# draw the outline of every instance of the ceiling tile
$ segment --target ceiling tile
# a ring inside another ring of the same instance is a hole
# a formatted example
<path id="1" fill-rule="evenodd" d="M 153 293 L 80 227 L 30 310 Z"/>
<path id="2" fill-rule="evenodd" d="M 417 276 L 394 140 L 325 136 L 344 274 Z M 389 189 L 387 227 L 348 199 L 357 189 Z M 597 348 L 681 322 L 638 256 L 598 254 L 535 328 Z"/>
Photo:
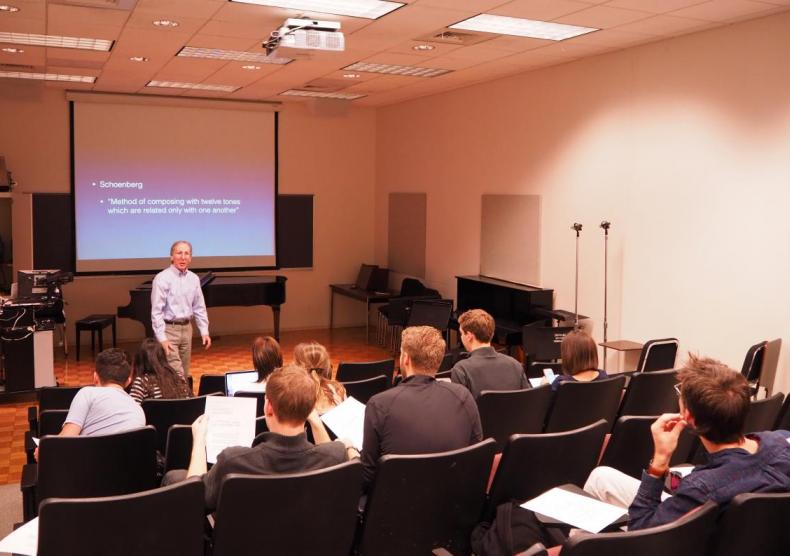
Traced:
<path id="1" fill-rule="evenodd" d="M 673 12 L 672 15 L 717 22 L 725 22 L 740 18 L 747 15 L 754 15 L 774 9 L 776 6 L 767 4 L 763 2 L 759 2 L 747 0 L 713 0 L 700 4 Z"/>
<path id="2" fill-rule="evenodd" d="M 617 28 L 619 30 L 656 36 L 669 36 L 701 30 L 711 26 L 710 22 L 694 19 L 684 18 L 672 16 L 658 15 L 653 17 L 621 26 Z"/>
<path id="3" fill-rule="evenodd" d="M 594 6 L 567 16 L 560 17 L 555 20 L 557 22 L 602 29 L 613 27 L 652 16 L 646 12 L 601 6 Z"/>
<path id="4" fill-rule="evenodd" d="M 624 8 L 654 13 L 655 14 L 661 14 L 684 8 L 705 2 L 707 0 L 609 0 L 606 5 L 610 7 Z"/>
<path id="5" fill-rule="evenodd" d="M 556 18 L 586 9 L 590 7 L 588 3 L 572 0 L 515 0 L 502 5 L 487 12 L 493 14 L 514 17 L 546 21 L 550 21 Z"/>

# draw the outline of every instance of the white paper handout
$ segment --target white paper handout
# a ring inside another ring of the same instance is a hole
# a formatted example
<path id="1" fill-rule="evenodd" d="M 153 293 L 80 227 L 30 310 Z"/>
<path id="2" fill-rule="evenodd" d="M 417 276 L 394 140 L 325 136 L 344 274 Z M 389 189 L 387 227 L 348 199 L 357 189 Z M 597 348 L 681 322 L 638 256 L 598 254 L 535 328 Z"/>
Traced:
<path id="1" fill-rule="evenodd" d="M 38 534 L 38 518 L 36 517 L 14 531 L 0 541 L 0 553 L 7 553 L 20 554 L 30 556 L 36 556 L 37 552 Z"/>
<path id="2" fill-rule="evenodd" d="M 592 533 L 597 533 L 617 520 L 628 511 L 624 508 L 603 502 L 596 499 L 564 490 L 560 488 L 554 488 L 525 503 L 521 507 L 563 522 Z"/>
<path id="3" fill-rule="evenodd" d="M 208 419 L 207 437 L 206 441 L 207 463 L 216 463 L 218 454 L 224 449 L 230 446 L 250 446 L 255 436 L 256 399 L 243 397 L 206 396 L 206 402 L 205 413 Z"/>
<path id="4" fill-rule="evenodd" d="M 350 396 L 345 400 L 322 415 L 321 418 L 325 425 L 340 439 L 348 439 L 356 449 L 361 451 L 362 447 L 363 439 L 365 405 Z"/>

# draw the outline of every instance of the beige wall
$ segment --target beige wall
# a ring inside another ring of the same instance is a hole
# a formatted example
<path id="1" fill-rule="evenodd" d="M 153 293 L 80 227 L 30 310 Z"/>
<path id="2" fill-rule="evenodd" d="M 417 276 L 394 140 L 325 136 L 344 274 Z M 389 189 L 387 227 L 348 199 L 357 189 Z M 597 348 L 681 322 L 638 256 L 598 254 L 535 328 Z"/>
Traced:
<path id="1" fill-rule="evenodd" d="M 785 57 L 790 48 L 790 13 L 596 57 L 381 109 L 377 113 L 376 255 L 379 262 L 386 261 L 387 197 L 393 191 L 428 192 L 427 282 L 447 295 L 455 293 L 454 275 L 478 272 L 481 194 L 538 194 L 542 196 L 542 285 L 556 289 L 556 306 L 573 310 L 574 234 L 569 225 L 576 221 L 585 225 L 581 240 L 580 312 L 595 318 L 595 337 L 602 338 L 604 235 L 597 225 L 604 219 L 612 221 L 609 272 L 609 338 L 640 340 L 677 335 L 683 349 L 712 355 L 739 369 L 748 346 L 759 340 L 780 337 L 790 340 L 790 220 L 786 215 L 790 200 L 790 76 Z M 777 388 L 786 392 L 790 386 L 790 346 L 784 347 Z M 519 237 L 502 237 L 517 251 Z"/>
<path id="2" fill-rule="evenodd" d="M 287 303 L 283 306 L 281 326 L 287 330 L 326 327 L 329 319 L 329 283 L 354 281 L 360 262 L 372 260 L 374 251 L 372 214 L 375 153 L 375 116 L 372 109 L 353 110 L 346 115 L 324 116 L 312 114 L 302 103 L 285 106 L 280 116 L 280 144 L 279 189 L 281 193 L 315 193 L 314 238 L 314 265 L 313 269 L 285 270 L 278 273 L 287 276 Z M 36 83 L 6 82 L 0 83 L 0 149 L 19 186 L 13 196 L 13 224 L 15 269 L 32 267 L 32 257 L 30 192 L 66 192 L 70 191 L 68 106 L 63 90 Z M 128 304 L 128 290 L 149 277 L 137 276 L 111 277 L 80 277 L 64 288 L 70 322 L 92 313 L 114 313 L 117 306 Z M 212 335 L 271 331 L 271 311 L 260 307 L 210 309 Z M 362 324 L 364 311 L 359 303 L 341 300 L 336 303 L 336 324 L 342 325 Z M 143 332 L 141 325 L 127 319 L 119 319 L 120 338 L 140 338 Z"/>

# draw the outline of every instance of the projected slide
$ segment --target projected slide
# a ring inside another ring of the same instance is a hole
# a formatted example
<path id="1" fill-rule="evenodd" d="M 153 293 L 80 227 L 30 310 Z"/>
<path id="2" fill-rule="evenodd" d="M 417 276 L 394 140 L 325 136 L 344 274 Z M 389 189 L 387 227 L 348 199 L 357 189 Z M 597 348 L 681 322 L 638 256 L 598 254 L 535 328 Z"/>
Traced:
<path id="1" fill-rule="evenodd" d="M 276 264 L 275 243 L 275 114 L 270 112 L 195 107 L 75 102 L 73 119 L 75 224 L 77 272 L 158 270 L 166 265 L 170 245 L 177 240 L 189 240 L 193 245 L 193 268 L 218 269 L 248 267 L 272 267 Z"/>

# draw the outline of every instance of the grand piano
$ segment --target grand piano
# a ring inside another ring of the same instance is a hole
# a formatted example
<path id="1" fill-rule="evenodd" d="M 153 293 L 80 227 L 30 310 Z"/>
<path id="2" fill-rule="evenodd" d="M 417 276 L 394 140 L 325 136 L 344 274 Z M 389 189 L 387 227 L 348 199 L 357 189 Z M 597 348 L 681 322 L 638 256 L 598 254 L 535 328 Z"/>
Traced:
<path id="1" fill-rule="evenodd" d="M 476 308 L 483 309 L 494 317 L 496 324 L 496 336 L 505 336 L 508 345 L 521 345 L 522 325 L 564 317 L 553 310 L 553 289 L 546 289 L 480 276 L 457 276 L 457 306 L 459 314 L 467 310 Z"/>
<path id="2" fill-rule="evenodd" d="M 285 283 L 287 278 L 283 276 L 217 276 L 210 272 L 200 277 L 201 286 L 207 307 L 269 305 L 273 311 L 274 337 L 279 341 L 280 306 L 286 301 Z M 138 320 L 145 328 L 147 338 L 153 336 L 151 320 L 151 296 L 152 282 L 148 281 L 129 291 L 131 299 L 130 304 L 116 308 L 118 317 Z"/>

